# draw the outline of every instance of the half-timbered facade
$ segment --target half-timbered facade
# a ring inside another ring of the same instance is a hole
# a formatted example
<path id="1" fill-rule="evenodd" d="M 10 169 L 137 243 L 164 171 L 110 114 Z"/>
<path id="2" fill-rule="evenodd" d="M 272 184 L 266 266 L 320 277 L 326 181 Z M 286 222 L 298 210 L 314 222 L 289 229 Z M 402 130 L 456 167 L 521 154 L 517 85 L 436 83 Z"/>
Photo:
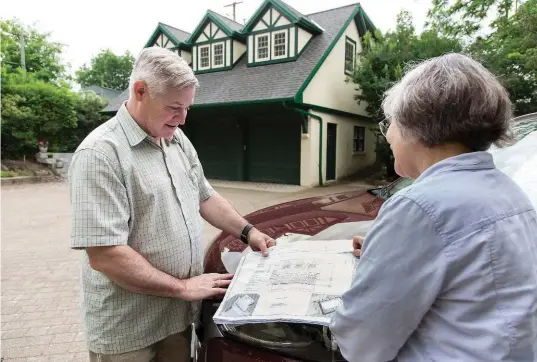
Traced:
<path id="1" fill-rule="evenodd" d="M 195 146 L 208 178 L 243 181 L 288 183 L 309 186 L 322 184 L 345 177 L 373 163 L 375 159 L 376 127 L 365 110 L 366 105 L 355 100 L 356 85 L 347 80 L 353 72 L 365 33 L 374 30 L 373 24 L 359 4 L 342 7 L 305 15 L 280 0 L 266 0 L 244 26 L 209 10 L 191 34 L 160 22 L 146 45 L 164 47 L 176 52 L 190 64 L 201 84 L 196 94 L 195 104 L 191 107 L 184 130 Z M 124 92 L 103 111 L 114 113 L 128 96 L 128 92 Z"/>

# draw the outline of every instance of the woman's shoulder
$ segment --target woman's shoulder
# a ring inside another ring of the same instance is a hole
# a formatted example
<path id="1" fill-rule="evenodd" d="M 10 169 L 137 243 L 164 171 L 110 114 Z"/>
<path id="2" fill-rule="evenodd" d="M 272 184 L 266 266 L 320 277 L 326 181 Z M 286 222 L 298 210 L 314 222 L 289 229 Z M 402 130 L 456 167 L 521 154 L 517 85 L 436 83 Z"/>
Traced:
<path id="1" fill-rule="evenodd" d="M 491 223 L 507 216 L 532 210 L 531 204 L 529 200 L 512 180 L 500 171 L 496 169 L 476 171 L 474 170 L 446 172 L 435 175 L 419 181 L 398 193 L 398 196 L 408 198 L 422 207 L 441 226 L 443 235 L 454 235 L 484 227 L 486 223 Z"/>

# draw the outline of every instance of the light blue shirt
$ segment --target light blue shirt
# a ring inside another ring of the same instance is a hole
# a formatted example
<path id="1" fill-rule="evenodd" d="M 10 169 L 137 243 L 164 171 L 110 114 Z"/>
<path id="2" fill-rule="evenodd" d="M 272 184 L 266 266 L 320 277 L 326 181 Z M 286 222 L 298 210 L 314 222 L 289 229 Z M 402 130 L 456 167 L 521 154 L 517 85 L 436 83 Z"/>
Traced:
<path id="1" fill-rule="evenodd" d="M 402 190 L 386 201 L 365 240 L 355 279 L 335 315 L 331 329 L 344 357 L 350 362 L 421 361 L 537 361 L 537 215 L 528 198 L 511 179 L 495 168 L 491 154 L 484 152 L 475 152 L 446 159 L 429 168 L 409 187 Z"/>

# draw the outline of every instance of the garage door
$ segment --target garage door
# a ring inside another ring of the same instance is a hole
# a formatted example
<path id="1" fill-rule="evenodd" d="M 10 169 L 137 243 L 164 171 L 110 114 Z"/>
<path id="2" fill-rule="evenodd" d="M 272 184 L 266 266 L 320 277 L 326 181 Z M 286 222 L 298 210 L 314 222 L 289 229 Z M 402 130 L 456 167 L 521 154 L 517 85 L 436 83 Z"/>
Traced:
<path id="1" fill-rule="evenodd" d="M 189 123 L 193 126 L 189 131 L 191 140 L 198 153 L 199 158 L 204 170 L 206 178 L 213 179 L 240 181 L 244 180 L 244 155 L 243 129 L 239 121 L 235 119 L 225 118 L 213 118 L 209 120 L 199 120 Z"/>
<path id="2" fill-rule="evenodd" d="M 301 131 L 300 118 L 291 116 L 287 114 L 283 115 L 275 114 L 269 118 L 267 117 L 250 119 L 248 123 L 247 136 L 247 150 L 246 154 L 247 162 L 247 179 L 252 182 L 282 183 L 285 184 L 300 184 L 300 147 Z"/>

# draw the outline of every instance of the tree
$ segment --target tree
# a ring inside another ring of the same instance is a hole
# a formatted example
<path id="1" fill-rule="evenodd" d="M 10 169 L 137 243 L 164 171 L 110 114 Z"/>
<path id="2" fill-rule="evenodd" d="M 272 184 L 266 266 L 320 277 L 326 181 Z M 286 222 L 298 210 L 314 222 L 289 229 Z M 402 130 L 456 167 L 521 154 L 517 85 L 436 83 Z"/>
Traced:
<path id="1" fill-rule="evenodd" d="M 355 98 L 359 103 L 363 102 L 367 103 L 366 111 L 379 121 L 383 117 L 381 106 L 384 92 L 392 85 L 402 78 L 405 68 L 410 64 L 450 52 L 458 52 L 462 50 L 462 46 L 458 40 L 440 36 L 433 30 L 424 31 L 421 35 L 416 35 L 411 16 L 408 12 L 404 11 L 398 15 L 396 29 L 383 35 L 378 30 L 374 37 L 369 32 L 364 38 L 363 49 L 356 66 L 352 79 L 359 87 Z"/>
<path id="2" fill-rule="evenodd" d="M 66 79 L 65 66 L 61 64 L 60 57 L 63 47 L 61 44 L 55 43 L 50 41 L 50 34 L 46 33 L 41 33 L 29 26 L 24 25 L 16 20 L 0 20 L 0 26 L 2 35 L 2 39 L 0 47 L 0 52 L 2 59 L 2 66 L 9 73 L 15 72 L 16 69 L 22 67 L 21 60 L 21 36 L 24 41 L 24 56 L 26 69 L 28 73 L 33 73 L 35 78 L 47 82 L 55 82 Z"/>
<path id="3" fill-rule="evenodd" d="M 97 127 L 103 123 L 108 117 L 99 112 L 106 106 L 107 101 L 92 92 L 82 92 L 77 95 L 75 102 L 75 109 L 77 116 L 77 126 L 76 134 L 77 144 L 83 141 L 86 136 Z"/>
<path id="4" fill-rule="evenodd" d="M 60 86 L 40 80 L 35 74 L 29 73 L 25 74 L 20 70 L 14 73 L 9 73 L 3 68 L 2 75 L 2 112 L 1 131 L 2 143 L 1 148 L 3 157 L 13 157 L 17 158 L 25 155 L 29 156 L 35 153 L 39 140 L 45 140 L 49 143 L 51 151 L 62 152 L 70 151 L 76 142 L 73 132 L 78 124 L 75 109 L 75 98 L 73 93 L 68 87 Z"/>
<path id="5" fill-rule="evenodd" d="M 420 36 L 416 34 L 411 15 L 404 10 L 398 16 L 395 30 L 384 35 L 377 31 L 375 36 L 368 32 L 364 38 L 363 49 L 359 55 L 352 81 L 359 86 L 355 98 L 359 103 L 366 102 L 366 110 L 372 117 L 378 121 L 383 118 L 383 114 L 381 105 L 385 91 L 403 77 L 405 68 L 413 63 L 421 61 L 450 52 L 458 52 L 462 50 L 462 46 L 459 40 L 449 37 L 440 36 L 437 31 L 431 29 L 423 32 Z M 378 141 L 376 147 L 377 161 L 385 166 L 389 177 L 395 176 L 393 155 L 387 143 L 383 137 L 377 137 Z"/>
<path id="6" fill-rule="evenodd" d="M 428 12 L 428 20 L 426 23 L 426 27 L 433 29 L 443 36 L 459 38 L 465 36 L 471 38 L 477 33 L 485 31 L 484 24 L 491 28 L 490 29 L 495 30 L 500 25 L 508 21 L 514 10 L 513 8 L 514 0 L 456 0 L 452 1 L 446 0 L 433 0 L 431 9 Z M 493 10 L 497 13 L 493 20 L 489 25 L 483 23 L 485 19 L 492 16 Z"/>
<path id="7" fill-rule="evenodd" d="M 479 38 L 469 47 L 469 52 L 486 67 L 497 76 L 508 91 L 515 108 L 515 114 L 520 115 L 528 113 L 537 112 L 537 0 L 529 0 L 520 6 L 519 10 L 507 21 L 498 23 L 497 30 L 488 36 Z"/>
<path id="8" fill-rule="evenodd" d="M 101 51 L 98 55 L 92 58 L 90 66 L 84 65 L 76 72 L 77 80 L 83 87 L 93 85 L 97 85 L 123 91 L 128 87 L 129 78 L 134 64 L 134 58 L 131 53 L 127 51 L 124 55 L 116 55 L 108 49 Z"/>

